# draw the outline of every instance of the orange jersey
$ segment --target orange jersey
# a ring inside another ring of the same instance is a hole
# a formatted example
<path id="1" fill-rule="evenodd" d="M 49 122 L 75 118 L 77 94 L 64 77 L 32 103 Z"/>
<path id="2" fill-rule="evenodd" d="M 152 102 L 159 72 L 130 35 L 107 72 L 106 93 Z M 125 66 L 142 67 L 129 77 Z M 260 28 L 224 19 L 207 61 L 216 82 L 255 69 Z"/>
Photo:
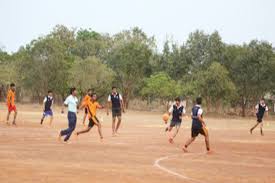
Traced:
<path id="1" fill-rule="evenodd" d="M 13 92 L 10 88 L 7 95 L 7 106 L 15 106 L 15 92 Z"/>
<path id="2" fill-rule="evenodd" d="M 82 104 L 84 104 L 85 105 L 91 98 L 88 94 L 84 96 L 86 97 L 83 98 Z"/>
<path id="3" fill-rule="evenodd" d="M 96 116 L 96 112 L 98 108 L 101 108 L 100 104 L 97 102 L 96 101 L 94 102 L 90 100 L 89 100 L 85 102 L 83 102 L 82 106 L 85 106 L 88 110 L 89 118 L 91 118 L 95 116 Z"/>

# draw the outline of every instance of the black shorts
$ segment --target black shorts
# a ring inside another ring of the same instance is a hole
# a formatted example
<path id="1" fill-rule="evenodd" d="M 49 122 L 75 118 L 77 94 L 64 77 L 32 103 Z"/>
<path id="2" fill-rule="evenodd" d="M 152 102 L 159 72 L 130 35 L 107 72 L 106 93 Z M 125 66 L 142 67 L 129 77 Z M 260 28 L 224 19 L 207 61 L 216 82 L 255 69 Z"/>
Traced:
<path id="1" fill-rule="evenodd" d="M 112 109 L 112 117 L 121 117 L 121 108 L 114 108 L 116 109 Z"/>
<path id="2" fill-rule="evenodd" d="M 263 116 L 261 116 L 257 114 L 256 117 L 257 115 L 257 122 L 260 123 L 263 121 Z"/>
<path id="3" fill-rule="evenodd" d="M 200 134 L 204 136 L 206 136 L 208 134 L 208 130 L 206 128 L 202 127 L 203 128 L 192 128 L 191 131 L 191 135 L 192 137 L 196 137 Z"/>
<path id="4" fill-rule="evenodd" d="M 89 109 L 85 108 L 85 114 L 88 114 L 88 110 Z"/>
<path id="5" fill-rule="evenodd" d="M 181 126 L 181 121 L 171 121 L 170 123 L 170 127 Z"/>
<path id="6" fill-rule="evenodd" d="M 93 120 L 93 118 L 90 118 L 89 121 L 88 127 L 92 128 L 95 124 L 94 120 L 95 119 L 97 123 L 100 123 L 96 116 L 95 115 Z"/>

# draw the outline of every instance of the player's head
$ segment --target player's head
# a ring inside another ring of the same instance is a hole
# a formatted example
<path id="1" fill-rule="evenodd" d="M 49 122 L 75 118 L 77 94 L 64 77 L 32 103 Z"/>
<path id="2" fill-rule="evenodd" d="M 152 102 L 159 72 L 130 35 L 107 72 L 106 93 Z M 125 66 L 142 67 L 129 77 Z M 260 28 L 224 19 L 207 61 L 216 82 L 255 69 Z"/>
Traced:
<path id="1" fill-rule="evenodd" d="M 87 92 L 87 94 L 91 96 L 93 92 L 93 90 L 92 89 L 88 89 Z"/>
<path id="2" fill-rule="evenodd" d="M 72 87 L 70 90 L 70 94 L 74 96 L 78 95 L 77 94 L 77 91 L 75 87 Z"/>
<path id="3" fill-rule="evenodd" d="M 115 86 L 112 87 L 112 92 L 115 93 L 117 92 L 117 87 Z"/>
<path id="4" fill-rule="evenodd" d="M 53 95 L 53 94 L 52 90 L 48 90 L 48 96 L 52 97 Z"/>
<path id="5" fill-rule="evenodd" d="M 175 100 L 176 105 L 180 105 L 181 99 L 180 101 L 180 97 L 176 97 Z"/>
<path id="6" fill-rule="evenodd" d="M 10 89 L 13 91 L 15 91 L 15 84 L 13 83 L 10 84 Z"/>
<path id="7" fill-rule="evenodd" d="M 260 104 L 264 104 L 265 102 L 264 98 L 261 98 L 260 100 Z"/>
<path id="8" fill-rule="evenodd" d="M 197 97 L 196 100 L 196 104 L 201 105 L 202 103 L 202 98 L 201 97 Z"/>
<path id="9" fill-rule="evenodd" d="M 96 93 L 92 93 L 91 95 L 91 99 L 94 101 L 98 100 L 97 99 L 97 97 Z"/>

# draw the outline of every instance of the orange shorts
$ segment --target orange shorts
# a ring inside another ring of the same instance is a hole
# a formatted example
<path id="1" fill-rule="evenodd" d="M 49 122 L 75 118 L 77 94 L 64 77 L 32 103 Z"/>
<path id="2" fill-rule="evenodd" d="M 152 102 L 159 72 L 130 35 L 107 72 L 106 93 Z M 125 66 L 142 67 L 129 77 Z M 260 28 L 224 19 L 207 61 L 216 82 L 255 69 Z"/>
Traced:
<path id="1" fill-rule="evenodd" d="M 9 105 L 8 108 L 8 112 L 10 112 L 14 111 L 15 113 L 16 109 L 16 106 L 14 105 L 15 106 Z"/>

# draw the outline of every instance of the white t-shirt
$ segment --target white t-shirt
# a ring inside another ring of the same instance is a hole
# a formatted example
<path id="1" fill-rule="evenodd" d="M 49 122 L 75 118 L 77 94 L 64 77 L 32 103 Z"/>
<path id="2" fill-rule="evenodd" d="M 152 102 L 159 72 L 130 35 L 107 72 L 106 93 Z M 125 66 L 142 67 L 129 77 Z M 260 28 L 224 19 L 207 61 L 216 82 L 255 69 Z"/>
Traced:
<path id="1" fill-rule="evenodd" d="M 186 112 L 186 111 L 183 105 L 180 105 L 176 108 L 181 108 L 179 107 L 183 106 L 183 110 L 182 114 L 185 114 Z M 173 106 L 172 104 L 168 111 L 170 113 L 174 112 L 173 111 L 173 107 L 174 103 Z"/>
<path id="2" fill-rule="evenodd" d="M 109 95 L 108 98 L 108 102 L 111 102 L 111 95 Z M 121 93 L 120 95 L 119 93 L 119 97 L 122 102 L 123 100 Z"/>
<path id="3" fill-rule="evenodd" d="M 52 105 L 54 101 L 53 98 L 53 97 L 48 96 L 51 100 L 52 98 Z M 47 97 L 45 97 L 43 101 L 44 104 L 47 100 Z"/>
<path id="4" fill-rule="evenodd" d="M 198 111 L 198 115 L 197 113 L 198 116 L 203 114 L 203 110 L 200 105 L 195 105 L 198 107 L 200 107 Z M 192 112 L 191 115 L 193 116 Z"/>
<path id="5" fill-rule="evenodd" d="M 77 107 L 78 101 L 77 97 L 73 96 L 74 95 L 69 95 L 64 102 L 65 105 L 68 105 L 68 110 L 69 112 L 73 112 L 76 113 L 77 111 Z"/>
<path id="6" fill-rule="evenodd" d="M 263 108 L 264 106 L 265 105 L 265 111 L 267 112 L 268 110 L 268 108 L 266 104 L 265 103 L 264 105 L 260 104 Z M 255 107 L 255 108 L 258 112 L 259 106 L 259 105 L 258 103 Z"/>

